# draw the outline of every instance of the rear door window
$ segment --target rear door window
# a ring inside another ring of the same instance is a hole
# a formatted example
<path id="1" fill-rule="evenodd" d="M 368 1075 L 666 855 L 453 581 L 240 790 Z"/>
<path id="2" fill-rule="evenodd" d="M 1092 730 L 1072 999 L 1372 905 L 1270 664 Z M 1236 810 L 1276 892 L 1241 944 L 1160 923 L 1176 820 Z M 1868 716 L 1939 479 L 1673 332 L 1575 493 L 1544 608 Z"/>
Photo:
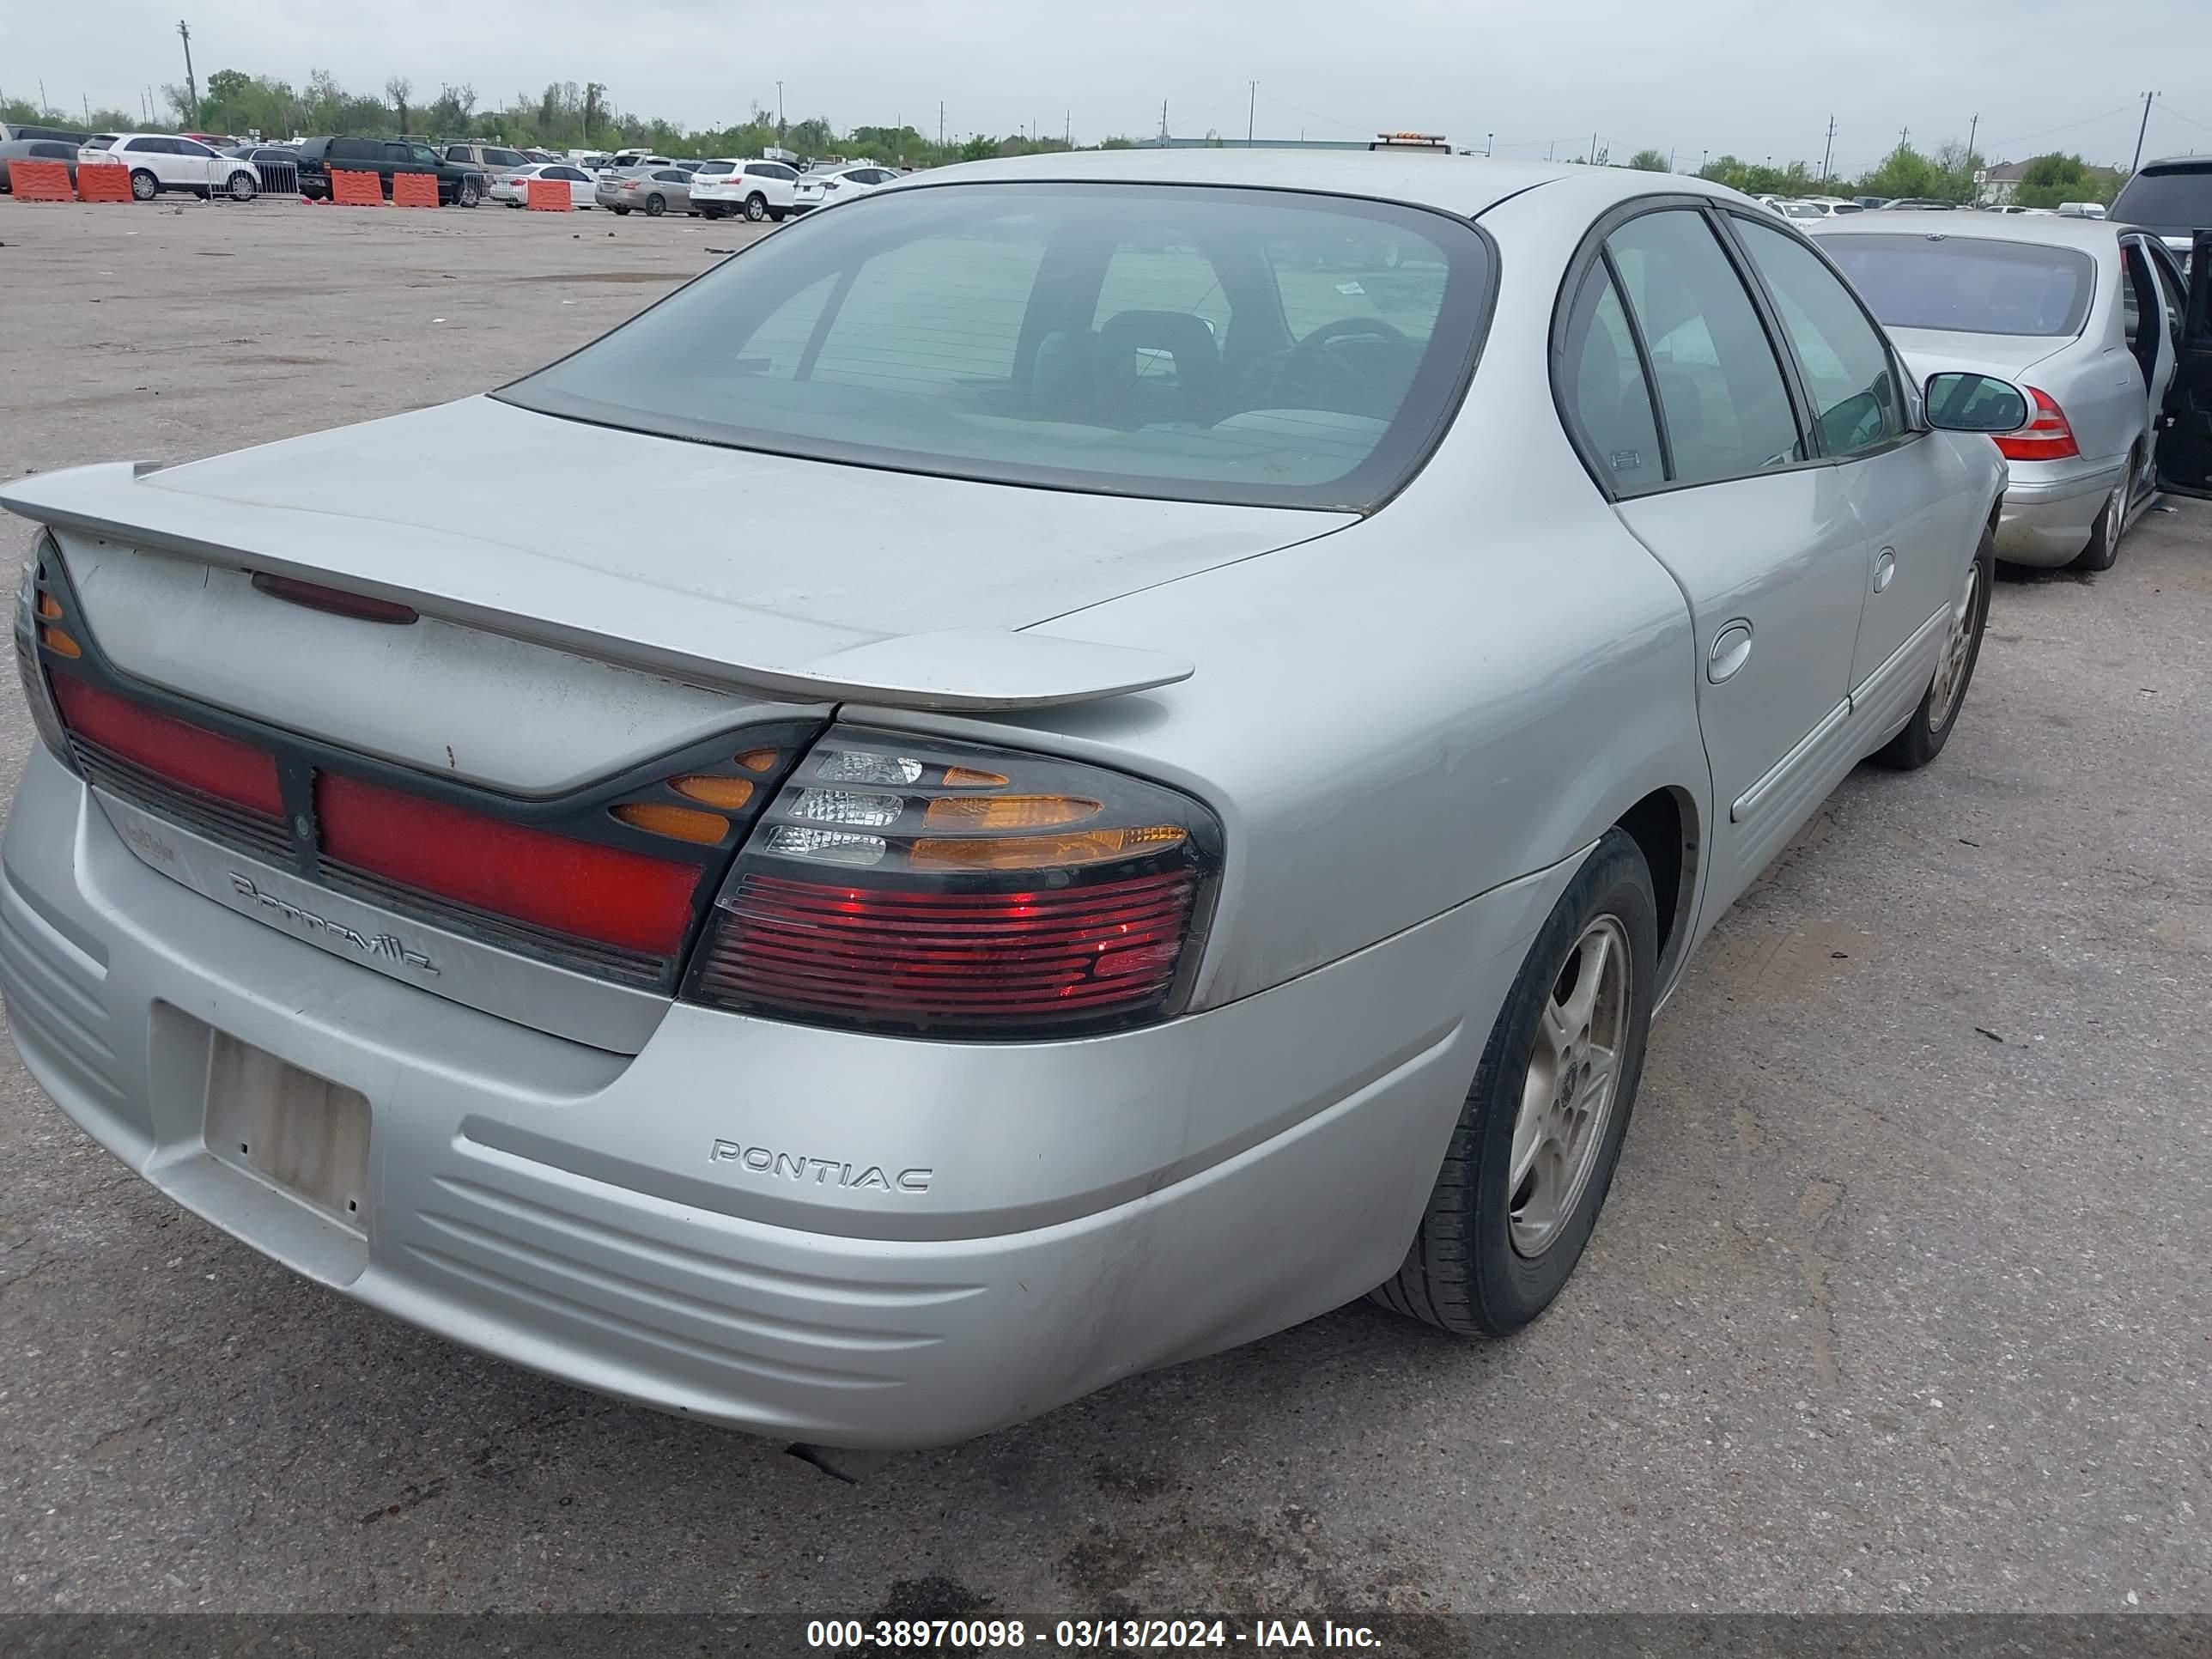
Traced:
<path id="1" fill-rule="evenodd" d="M 1676 483 L 1693 484 L 1743 477 L 1805 459 L 1806 451 L 1778 360 L 1749 294 L 1703 215 L 1691 209 L 1658 210 L 1633 218 L 1607 238 L 1607 246 L 1650 356 Z"/>
<path id="2" fill-rule="evenodd" d="M 1559 386 L 1565 412 L 1583 437 L 1588 454 L 1618 495 L 1635 495 L 1665 483 L 1664 459 L 1650 388 L 1640 362 L 1625 307 L 1604 262 L 1591 266 L 1568 319 Z"/>

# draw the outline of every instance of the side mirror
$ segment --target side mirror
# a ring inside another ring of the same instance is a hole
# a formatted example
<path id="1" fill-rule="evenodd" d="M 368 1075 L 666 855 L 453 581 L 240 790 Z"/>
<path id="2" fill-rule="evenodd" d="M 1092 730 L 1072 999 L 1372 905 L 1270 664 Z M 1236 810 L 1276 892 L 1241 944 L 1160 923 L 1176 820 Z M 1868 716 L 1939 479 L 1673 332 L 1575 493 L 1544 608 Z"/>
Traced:
<path id="1" fill-rule="evenodd" d="M 1999 434 L 2015 432 L 2027 424 L 2031 414 L 2026 396 L 2008 381 L 1971 372 L 1948 372 L 1934 374 L 1925 383 L 1923 399 L 1929 425 L 1942 429 Z"/>

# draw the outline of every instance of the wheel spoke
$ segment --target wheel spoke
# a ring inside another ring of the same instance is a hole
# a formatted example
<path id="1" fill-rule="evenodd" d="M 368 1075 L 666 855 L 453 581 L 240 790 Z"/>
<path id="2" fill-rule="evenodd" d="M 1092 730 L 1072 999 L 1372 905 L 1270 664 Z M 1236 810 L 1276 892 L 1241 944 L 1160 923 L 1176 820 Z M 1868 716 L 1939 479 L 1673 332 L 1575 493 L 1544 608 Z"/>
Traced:
<path id="1" fill-rule="evenodd" d="M 1571 1031 L 1578 1037 L 1587 1032 L 1610 963 L 1613 948 L 1611 933 L 1601 932 L 1583 944 L 1576 988 L 1563 1010 Z"/>
<path id="2" fill-rule="evenodd" d="M 1516 1123 L 1507 1188 L 1509 1200 L 1519 1193 L 1530 1168 L 1545 1146 L 1550 1127 L 1548 1112 L 1531 1111 L 1524 1109 Z"/>

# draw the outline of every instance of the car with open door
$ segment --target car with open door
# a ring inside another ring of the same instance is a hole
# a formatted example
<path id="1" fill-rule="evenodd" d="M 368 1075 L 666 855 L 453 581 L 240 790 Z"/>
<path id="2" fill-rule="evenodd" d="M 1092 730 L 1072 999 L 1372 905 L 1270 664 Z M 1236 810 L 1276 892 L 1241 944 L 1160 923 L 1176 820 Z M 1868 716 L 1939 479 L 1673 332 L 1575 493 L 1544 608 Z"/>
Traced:
<path id="1" fill-rule="evenodd" d="M 2162 488 L 2191 496 L 2212 499 L 2212 229 L 2199 229 L 2193 236 L 2177 336 L 2177 365 L 2166 399 L 2165 417 L 2155 445 L 2159 483 Z"/>
<path id="2" fill-rule="evenodd" d="M 1243 1343 L 1364 1295 L 1454 1334 L 1499 1336 L 1542 1315 L 1580 1261 L 1616 1174 L 1653 1015 L 1710 928 L 1858 762 L 1924 766 L 1955 732 L 1982 638 L 2003 463 L 1988 439 L 2027 419 L 2014 387 L 1970 371 L 1917 379 L 1832 264 L 1795 228 L 1724 187 L 1626 170 L 1248 149 L 1071 152 L 942 169 L 762 237 L 601 339 L 491 394 L 188 464 L 104 463 L 0 481 L 0 501 L 40 526 L 15 616 L 21 680 L 39 733 L 0 842 L 0 989 L 28 1070 L 75 1123 L 172 1198 L 296 1272 L 460 1343 L 633 1401 L 819 1447 L 912 1447 L 981 1434 L 1144 1370 Z M 1313 271 L 1298 250 L 1348 241 L 1397 247 L 1387 281 Z"/>
<path id="3" fill-rule="evenodd" d="M 2106 220 L 1978 214 L 1957 227 L 1877 213 L 1808 225 L 1821 246 L 1844 270 L 1918 372 L 1966 368 L 2017 382 L 2033 406 L 2027 428 L 1996 439 L 2010 474 L 1996 543 L 1999 560 L 2022 567 L 2105 570 L 2114 563 L 2126 532 L 2158 493 L 2153 449 L 2176 365 L 2181 321 L 2180 270 L 2154 235 Z"/>

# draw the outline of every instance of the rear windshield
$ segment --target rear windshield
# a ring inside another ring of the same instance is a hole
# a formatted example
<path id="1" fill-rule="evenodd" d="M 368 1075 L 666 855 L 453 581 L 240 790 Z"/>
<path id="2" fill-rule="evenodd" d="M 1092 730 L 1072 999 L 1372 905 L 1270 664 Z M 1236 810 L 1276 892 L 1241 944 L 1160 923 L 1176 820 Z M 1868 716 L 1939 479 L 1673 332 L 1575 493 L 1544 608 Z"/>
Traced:
<path id="1" fill-rule="evenodd" d="M 499 393 L 509 402 L 555 415 L 745 448 L 992 481 L 1178 499 L 1364 509 L 1384 500 L 1425 458 L 1450 416 L 1476 351 L 1492 274 L 1486 243 L 1465 222 L 1419 209 L 1280 191 L 1100 184 L 975 184 L 888 191 L 787 226 L 592 345 Z"/>
<path id="2" fill-rule="evenodd" d="M 2179 234 L 2212 226 L 2212 167 L 2138 172 L 2122 190 L 2110 210 L 2110 216 L 2117 221 Z"/>
<path id="3" fill-rule="evenodd" d="M 2080 332 L 2094 292 L 2094 263 L 2087 252 L 2070 248 L 1956 236 L 1854 234 L 1825 236 L 1820 242 L 1886 326 L 2016 336 L 2070 337 Z"/>

